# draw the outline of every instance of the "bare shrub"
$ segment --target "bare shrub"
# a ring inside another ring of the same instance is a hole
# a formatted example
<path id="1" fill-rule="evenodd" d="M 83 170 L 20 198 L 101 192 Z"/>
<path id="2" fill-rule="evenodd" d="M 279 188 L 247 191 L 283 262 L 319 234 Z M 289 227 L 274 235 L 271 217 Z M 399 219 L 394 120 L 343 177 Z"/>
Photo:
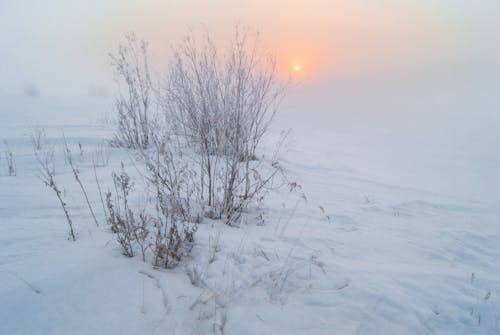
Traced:
<path id="1" fill-rule="evenodd" d="M 215 236 L 209 235 L 209 241 L 208 245 L 209 251 L 208 259 L 208 263 L 211 264 L 216 260 L 216 255 L 220 250 L 220 241 L 219 243 L 220 237 L 220 230 Z"/>
<path id="2" fill-rule="evenodd" d="M 31 129 L 30 134 L 30 139 L 32 146 L 34 150 L 38 151 L 42 150 L 44 146 L 48 144 L 47 141 L 46 136 L 45 129 L 37 126 Z"/>
<path id="3" fill-rule="evenodd" d="M 125 34 L 125 41 L 119 47 L 116 54 L 110 54 L 112 65 L 115 70 L 118 77 L 118 83 L 124 83 L 123 91 L 119 90 L 118 96 L 116 98 L 116 107 L 118 114 L 118 130 L 113 141 L 116 146 L 131 148 L 147 148 L 150 142 L 151 127 L 152 117 L 151 112 L 152 96 L 152 85 L 148 62 L 147 45 L 145 41 L 138 41 L 133 33 Z"/>
<path id="4" fill-rule="evenodd" d="M 111 198 L 111 192 L 106 193 L 106 204 L 109 212 L 108 221 L 111 225 L 111 229 L 116 235 L 118 243 L 122 246 L 124 255 L 128 257 L 133 257 L 138 246 L 143 261 L 146 262 L 146 253 L 150 246 L 149 235 L 150 218 L 143 209 L 138 218 L 130 208 L 122 215 L 120 211 L 120 204 L 116 209 Z M 125 180 L 121 179 L 115 182 L 121 183 Z M 128 187 L 124 184 L 120 184 L 119 187 Z"/>
<path id="5" fill-rule="evenodd" d="M 55 170 L 54 149 L 51 147 L 47 147 L 42 144 L 46 143 L 45 133 L 40 133 L 40 138 L 38 139 L 32 137 L 33 150 L 38 164 L 38 176 L 43 183 L 48 187 L 53 190 L 57 197 L 67 220 L 70 237 L 74 242 L 76 239 L 72 221 L 69 215 L 66 202 L 62 199 L 62 192 L 55 180 Z"/>
<path id="6" fill-rule="evenodd" d="M 183 160 L 182 154 L 171 151 L 169 144 L 163 137 L 154 135 L 153 140 L 153 150 L 142 153 L 142 158 L 145 162 L 147 174 L 147 181 L 151 189 L 155 190 L 155 205 L 157 214 L 155 222 L 154 260 L 155 266 L 170 267 L 178 263 L 191 249 L 198 222 L 202 219 L 192 207 L 191 199 L 196 189 L 195 174 Z"/>
<path id="7" fill-rule="evenodd" d="M 98 144 L 94 151 L 92 155 L 93 164 L 97 167 L 105 167 L 109 165 L 110 158 L 111 154 L 110 147 L 104 142 Z"/>
<path id="8" fill-rule="evenodd" d="M 173 57 L 162 88 L 153 87 L 149 71 L 146 42 L 138 42 L 133 34 L 127 35 L 125 43 L 119 47 L 117 55 L 112 55 L 113 65 L 126 89 L 117 97 L 118 129 L 113 144 L 130 149 L 128 153 L 144 164 L 137 170 L 144 171 L 148 188 L 154 195 L 152 204 L 157 212 L 152 216 L 143 211 L 139 217 L 135 216 L 127 200 L 132 187 L 127 174 L 114 175 L 116 200 L 108 193 L 106 199 L 108 220 L 127 256 L 135 256 L 139 235 L 145 236 L 143 255 L 151 248 L 154 266 L 169 268 L 180 262 L 191 250 L 198 224 L 203 215 L 232 224 L 238 222 L 251 203 L 261 203 L 266 191 L 275 186 L 275 177 L 283 171 L 275 156 L 270 159 L 258 158 L 257 150 L 276 113 L 284 88 L 277 79 L 275 61 L 261 46 L 258 34 L 254 35 L 246 31 L 237 30 L 228 50 L 216 46 L 207 34 L 200 40 L 190 37 L 173 49 Z M 152 115 L 152 107 L 158 107 L 163 118 Z M 216 244 L 211 260 L 215 260 Z"/>
<path id="9" fill-rule="evenodd" d="M 16 176 L 17 172 L 17 170 L 13 152 L 11 151 L 7 141 L 5 139 L 4 142 L 4 151 L 7 168 L 7 172 L 8 176 Z"/>
<path id="10" fill-rule="evenodd" d="M 83 144 L 80 142 L 78 142 L 79 155 L 80 159 L 83 159 L 84 155 L 84 153 Z"/>
<path id="11" fill-rule="evenodd" d="M 128 201 L 129 194 L 133 187 L 133 183 L 130 181 L 130 177 L 125 172 L 122 166 L 122 172 L 118 175 L 113 172 L 113 180 L 116 191 L 116 200 L 114 205 L 112 198 L 112 193 L 108 192 L 106 195 L 106 204 L 108 211 L 108 223 L 110 224 L 112 232 L 116 234 L 117 240 L 122 247 L 124 255 L 130 257 L 134 257 L 134 252 L 135 236 L 134 232 L 135 226 L 135 220 L 133 211 L 129 208 Z"/>
<path id="12" fill-rule="evenodd" d="M 162 180 L 157 186 L 158 191 L 156 196 L 157 216 L 150 216 L 144 209 L 137 217 L 129 204 L 129 196 L 134 186 L 129 176 L 122 170 L 121 175 L 113 174 L 113 178 L 117 195 L 114 202 L 109 191 L 106 197 L 106 205 L 108 209 L 108 218 L 112 231 L 117 235 L 117 239 L 127 257 L 133 257 L 137 248 L 141 251 L 142 260 L 146 261 L 146 253 L 150 248 L 153 252 L 153 262 L 155 266 L 168 268 L 174 266 L 189 252 L 194 241 L 194 234 L 197 228 L 195 223 L 188 222 L 188 209 L 186 202 L 180 201 L 176 194 L 180 185 L 174 184 L 181 179 L 176 181 L 168 179 L 174 175 L 164 176 L 164 168 L 156 171 L 158 177 Z"/>
<path id="13" fill-rule="evenodd" d="M 102 141 L 104 142 L 99 143 L 96 148 L 92 155 L 92 165 L 93 169 L 94 177 L 99 195 L 99 197 L 102 207 L 104 216 L 108 222 L 108 217 L 100 181 L 98 176 L 97 169 L 99 167 L 104 167 L 109 165 L 110 156 L 111 154 L 110 149 L 106 142 Z"/>
<path id="14" fill-rule="evenodd" d="M 85 188 L 80 178 L 80 172 L 73 159 L 71 150 L 70 150 L 66 139 L 63 134 L 63 139 L 65 154 L 65 158 L 66 162 L 70 165 L 74 177 L 79 186 L 86 201 L 89 210 L 97 227 L 99 224 L 96 217 L 92 206 L 90 202 Z M 83 155 L 83 151 L 81 143 L 78 143 L 81 155 Z"/>
<path id="15" fill-rule="evenodd" d="M 108 217 L 106 207 L 104 201 L 101 185 L 98 176 L 97 172 L 97 168 L 94 157 L 92 159 L 94 176 L 100 199 L 104 215 L 104 216 L 106 219 L 106 221 L 108 221 Z"/>
<path id="16" fill-rule="evenodd" d="M 152 220 L 150 216 L 149 216 L 144 209 L 139 215 L 138 221 L 135 225 L 133 232 L 135 241 L 139 247 L 141 253 L 142 259 L 145 263 L 146 260 L 146 251 L 151 247 L 150 241 L 148 238 L 150 233 L 149 228 L 150 230 L 150 224 Z"/>
<path id="17" fill-rule="evenodd" d="M 192 37 L 185 38 L 181 44 L 174 48 L 173 59 L 161 97 L 161 105 L 173 133 L 183 137 L 186 143 L 195 148 L 200 168 L 201 199 L 207 201 L 207 205 L 213 208 L 217 218 L 224 218 L 228 224 L 236 220 L 249 201 L 256 197 L 278 171 L 271 171 L 270 175 L 263 175 L 264 171 L 251 162 L 257 159 L 256 152 L 261 141 L 276 113 L 284 88 L 277 79 L 275 59 L 261 48 L 258 33 L 254 36 L 248 32 L 237 29 L 233 40 L 227 52 L 220 54 L 219 49 L 207 33 L 200 41 Z"/>

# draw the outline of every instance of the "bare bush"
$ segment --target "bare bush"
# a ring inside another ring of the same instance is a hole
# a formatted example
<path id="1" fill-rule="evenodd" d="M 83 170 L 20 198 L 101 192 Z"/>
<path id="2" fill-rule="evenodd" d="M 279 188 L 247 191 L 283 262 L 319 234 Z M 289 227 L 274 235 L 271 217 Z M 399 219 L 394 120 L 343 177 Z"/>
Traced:
<path id="1" fill-rule="evenodd" d="M 66 139 L 63 134 L 63 139 L 65 154 L 65 158 L 66 162 L 70 165 L 74 177 L 79 186 L 86 201 L 89 210 L 97 227 L 99 224 L 96 217 L 92 206 L 90 202 L 85 188 L 80 178 L 80 172 L 73 159 L 71 150 L 70 150 Z M 81 157 L 83 155 L 83 151 L 81 143 L 78 143 Z"/>
<path id="2" fill-rule="evenodd" d="M 153 150 L 143 153 L 142 157 L 146 163 L 147 181 L 149 185 L 155 192 L 156 210 L 154 252 L 156 266 L 171 267 L 180 261 L 182 257 L 189 252 L 194 241 L 194 235 L 197 229 L 197 225 L 201 218 L 192 207 L 191 199 L 196 189 L 195 174 L 184 161 L 181 153 L 172 152 L 169 143 L 165 141 L 163 137 L 154 135 L 153 140 Z"/>
<path id="3" fill-rule="evenodd" d="M 41 145 L 46 143 L 45 133 L 39 133 L 40 138 L 36 138 L 32 137 L 33 150 L 38 164 L 38 176 L 45 185 L 54 191 L 59 201 L 61 207 L 65 215 L 68 224 L 70 237 L 74 242 L 76 239 L 72 221 L 69 215 L 66 202 L 62 199 L 62 192 L 55 180 L 55 168 L 54 149 Z"/>
<path id="4" fill-rule="evenodd" d="M 134 215 L 127 200 L 131 182 L 126 175 L 115 175 L 116 200 L 108 193 L 106 201 L 109 222 L 127 256 L 134 256 L 138 241 L 134 232 L 141 223 L 147 240 L 144 251 L 151 247 L 155 266 L 172 267 L 190 252 L 197 226 L 203 215 L 232 224 L 238 222 L 251 203 L 260 203 L 266 191 L 274 185 L 275 178 L 282 170 L 276 159 L 258 159 L 257 150 L 276 113 L 284 88 L 277 79 L 275 61 L 261 46 L 258 35 L 238 30 L 228 50 L 220 53 L 208 34 L 200 41 L 190 37 L 173 49 L 173 58 L 163 86 L 158 88 L 153 87 L 149 71 L 146 43 L 137 41 L 134 35 L 127 35 L 126 43 L 120 46 L 116 56 L 112 56 L 113 64 L 126 89 L 117 99 L 118 131 L 114 140 L 114 144 L 130 149 L 129 153 L 145 165 L 137 170 L 144 171 L 148 188 L 154 195 L 155 215 L 149 216 L 146 211 L 142 211 L 144 220 Z M 152 106 L 162 113 L 152 117 Z"/>
<path id="5" fill-rule="evenodd" d="M 111 226 L 111 230 L 117 235 L 117 239 L 123 250 L 125 256 L 132 257 L 136 254 L 137 247 L 140 251 L 145 262 L 147 250 L 151 249 L 153 253 L 153 262 L 155 266 L 168 268 L 176 265 L 191 249 L 198 222 L 193 222 L 188 200 L 181 196 L 186 188 L 187 183 L 183 180 L 185 171 L 177 168 L 173 164 L 163 165 L 168 158 L 163 157 L 161 161 L 157 159 L 155 165 L 147 165 L 149 176 L 154 182 L 150 181 L 156 190 L 155 203 L 157 212 L 156 216 L 150 215 L 143 209 L 137 217 L 129 203 L 129 196 L 134 186 L 128 174 L 123 171 L 118 175 L 113 173 L 113 179 L 116 191 L 116 197 L 113 201 L 111 191 L 106 194 L 106 205 L 108 212 L 108 221 Z"/>
<path id="6" fill-rule="evenodd" d="M 119 91 L 116 101 L 116 108 L 118 112 L 118 130 L 113 141 L 115 145 L 128 148 L 147 148 L 150 142 L 151 127 L 152 117 L 151 112 L 152 96 L 152 85 L 148 62 L 147 45 L 145 41 L 138 41 L 133 33 L 125 34 L 125 42 L 119 46 L 116 54 L 110 54 L 113 66 L 118 77 L 118 83 L 123 83 L 125 88 Z"/>
<path id="7" fill-rule="evenodd" d="M 97 167 L 105 167 L 109 165 L 110 158 L 111 154 L 110 147 L 104 142 L 98 144 L 94 151 L 92 155 L 93 164 Z"/>
<path id="8" fill-rule="evenodd" d="M 7 172 L 8 176 L 16 176 L 17 172 L 17 170 L 13 153 L 10 149 L 10 148 L 7 141 L 5 139 L 4 142 L 4 151 L 7 168 Z"/>
<path id="9" fill-rule="evenodd" d="M 101 185 L 98 176 L 97 172 L 97 168 L 94 157 L 93 159 L 92 157 L 93 168 L 94 176 L 100 199 L 104 215 L 104 216 L 106 219 L 106 221 L 108 221 L 108 217 L 106 207 L 104 201 Z"/>
<path id="10" fill-rule="evenodd" d="M 122 172 L 118 175 L 113 172 L 113 180 L 116 191 L 116 199 L 114 205 L 112 198 L 112 193 L 108 192 L 106 195 L 106 204 L 108 211 L 108 223 L 110 224 L 112 232 L 116 234 L 117 240 L 122 247 L 124 255 L 130 257 L 134 257 L 134 252 L 135 236 L 134 232 L 135 228 L 135 220 L 133 211 L 129 207 L 128 202 L 129 194 L 133 187 L 133 183 L 130 181 L 130 177 L 124 172 L 122 167 Z"/>
<path id="11" fill-rule="evenodd" d="M 32 144 L 33 149 L 37 151 L 41 151 L 45 145 L 48 145 L 46 136 L 45 129 L 37 126 L 31 129 L 30 134 L 30 140 Z"/>
<path id="12" fill-rule="evenodd" d="M 220 230 L 215 236 L 209 235 L 209 241 L 208 245 L 209 251 L 208 259 L 208 263 L 211 264 L 216 260 L 216 255 L 220 250 L 220 241 L 219 243 L 220 237 Z"/>
<path id="13" fill-rule="evenodd" d="M 256 197 L 277 171 L 271 171 L 271 175 L 263 175 L 263 171 L 250 162 L 256 159 L 256 151 L 276 112 L 283 92 L 283 86 L 279 83 L 276 73 L 275 59 L 261 48 L 257 33 L 255 37 L 247 31 L 237 30 L 234 38 L 227 52 L 220 54 L 216 45 L 207 34 L 200 42 L 191 36 L 187 38 L 175 48 L 172 62 L 161 97 L 162 109 L 165 113 L 172 132 L 183 137 L 190 146 L 195 148 L 199 156 L 201 196 L 215 211 L 216 217 L 223 218 L 229 223 L 235 220 L 250 200 Z M 273 168 L 278 166 L 273 163 Z"/>

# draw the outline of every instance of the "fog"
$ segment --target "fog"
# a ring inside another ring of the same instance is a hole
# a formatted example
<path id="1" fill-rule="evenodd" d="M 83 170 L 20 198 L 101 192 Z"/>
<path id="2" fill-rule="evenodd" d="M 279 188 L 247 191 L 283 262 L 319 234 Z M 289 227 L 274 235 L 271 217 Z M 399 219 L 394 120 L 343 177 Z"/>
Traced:
<path id="1" fill-rule="evenodd" d="M 110 91 L 111 75 L 107 54 L 114 49 L 125 32 L 132 31 L 149 41 L 159 72 L 167 57 L 169 45 L 176 42 L 192 28 L 203 26 L 222 42 L 226 40 L 235 24 L 246 25 L 263 33 L 263 40 L 285 65 L 295 57 L 301 58 L 306 71 L 302 84 L 328 88 L 331 82 L 362 80 L 366 86 L 374 85 L 379 88 L 389 84 L 383 80 L 393 80 L 399 88 L 400 79 L 445 90 L 476 90 L 499 86 L 500 29 L 497 19 L 500 6 L 495 0 L 462 1 L 425 0 L 421 1 L 400 0 L 372 1 L 361 0 L 285 1 L 281 0 L 242 2 L 224 0 L 210 1 L 127 1 L 113 0 L 103 1 L 63 0 L 41 1 L 34 0 L 16 1 L 0 1 L 0 35 L 1 47 L 0 92 L 12 94 L 22 92 L 28 85 L 36 85 L 44 95 L 74 95 L 85 94 L 102 86 Z"/>
<path id="2" fill-rule="evenodd" d="M 487 193 L 489 197 L 494 196 L 500 180 L 493 171 L 500 169 L 500 144 L 498 140 L 500 76 L 500 3 L 496 0 L 385 0 L 264 1 L 197 0 L 183 1 L 130 0 L 86 1 L 81 0 L 23 1 L 0 0 L 0 97 L 25 95 L 49 98 L 85 97 L 108 100 L 113 96 L 113 74 L 110 68 L 108 53 L 114 50 L 125 32 L 132 31 L 150 42 L 155 73 L 161 73 L 168 59 L 169 46 L 175 43 L 192 29 L 207 29 L 223 46 L 237 23 L 261 31 L 263 41 L 277 57 L 280 74 L 285 78 L 291 62 L 298 59 L 305 70 L 291 86 L 283 106 L 283 115 L 307 114 L 334 124 L 350 124 L 369 129 L 399 131 L 401 136 L 395 141 L 420 141 L 434 150 L 436 155 L 458 155 L 467 167 L 468 179 L 460 190 L 473 189 L 473 194 Z M 457 177 L 453 173 L 446 183 L 452 185 Z M 367 135 L 364 144 L 368 145 L 373 137 Z"/>

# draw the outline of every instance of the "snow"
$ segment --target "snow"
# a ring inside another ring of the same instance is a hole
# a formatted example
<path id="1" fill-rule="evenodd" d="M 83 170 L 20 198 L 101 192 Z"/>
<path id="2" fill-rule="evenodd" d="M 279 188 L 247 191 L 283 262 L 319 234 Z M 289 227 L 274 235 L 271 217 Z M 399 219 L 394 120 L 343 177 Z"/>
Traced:
<path id="1" fill-rule="evenodd" d="M 395 334 L 500 334 L 500 236 L 497 169 L 499 161 L 494 150 L 480 161 L 472 161 L 449 141 L 392 126 L 377 126 L 346 119 L 336 120 L 334 114 L 323 118 L 291 111 L 277 119 L 269 144 L 278 138 L 280 129 L 293 129 L 281 157 L 291 179 L 301 186 L 295 193 L 286 188 L 269 194 L 261 213 L 253 213 L 237 228 L 206 219 L 199 226 L 192 255 L 175 269 L 157 270 L 137 257 L 131 259 L 123 256 L 112 234 L 106 226 L 89 158 L 112 132 L 112 126 L 104 122 L 112 107 L 107 101 L 97 99 L 60 101 L 48 98 L 0 97 L 0 138 L 7 140 L 16 160 L 17 177 L 7 176 L 3 152 L 0 165 L 0 334 Z M 84 152 L 77 162 L 102 226 L 95 226 L 80 192 L 58 149 L 57 180 L 64 190 L 77 233 L 77 242 L 68 241 L 67 224 L 55 197 L 38 179 L 28 135 L 32 126 L 44 127 L 51 141 L 57 142 L 63 131 L 71 144 L 82 143 Z M 110 173 L 124 161 L 129 172 L 141 180 L 127 154 L 117 149 L 109 149 L 110 164 L 96 169 L 105 190 L 110 186 Z M 138 203 L 148 195 L 137 181 Z M 264 224 L 255 224 L 257 214 L 263 214 Z M 478 170 L 487 181 L 478 182 Z M 467 153 L 474 153 L 475 147 L 469 147 Z"/>

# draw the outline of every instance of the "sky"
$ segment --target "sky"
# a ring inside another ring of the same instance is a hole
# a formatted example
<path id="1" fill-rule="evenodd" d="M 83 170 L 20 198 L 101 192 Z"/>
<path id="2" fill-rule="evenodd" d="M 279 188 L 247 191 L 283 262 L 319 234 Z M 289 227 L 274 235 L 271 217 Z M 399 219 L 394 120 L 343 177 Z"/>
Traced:
<path id="1" fill-rule="evenodd" d="M 132 31 L 149 42 L 154 73 L 161 74 L 168 63 L 170 47 L 192 31 L 196 33 L 207 30 L 222 48 L 232 35 L 235 25 L 245 26 L 261 32 L 263 45 L 277 57 L 279 73 L 285 78 L 293 72 L 293 67 L 299 65 L 301 70 L 294 78 L 294 85 L 289 89 L 286 107 L 300 110 L 313 109 L 327 115 L 362 117 L 369 113 L 382 120 L 398 117 L 406 122 L 419 118 L 421 122 L 447 122 L 450 114 L 468 124 L 472 118 L 483 125 L 499 112 L 500 68 L 500 0 L 261 0 L 244 1 L 224 0 L 50 0 L 0 0 L 0 95 L 19 95 L 34 89 L 42 96 L 56 97 L 93 96 L 113 97 L 114 85 L 109 53 L 115 50 L 126 32 Z"/>
<path id="2" fill-rule="evenodd" d="M 169 46 L 194 29 L 205 27 L 223 44 L 237 23 L 261 31 L 264 41 L 279 60 L 280 71 L 285 73 L 298 63 L 301 68 L 301 80 L 306 86 L 325 87 L 336 81 L 402 80 L 398 76 L 411 76 L 413 82 L 426 82 L 425 74 L 432 75 L 436 85 L 450 85 L 449 81 L 466 85 L 472 79 L 475 87 L 484 82 L 498 85 L 500 50 L 500 29 L 497 18 L 500 6 L 496 0 L 295 0 L 262 0 L 244 1 L 222 0 L 186 0 L 180 1 L 140 0 L 71 1 L 61 0 L 42 1 L 36 0 L 0 0 L 0 60 L 0 93 L 17 94 L 29 86 L 36 86 L 43 95 L 75 95 L 86 94 L 98 88 L 112 89 L 108 53 L 114 50 L 125 32 L 132 31 L 150 42 L 156 69 L 160 71 L 168 56 Z"/>
<path id="3" fill-rule="evenodd" d="M 381 146 L 391 147 L 393 143 L 406 143 L 412 147 L 419 143 L 423 159 L 430 159 L 426 148 L 430 148 L 436 158 L 452 155 L 458 159 L 454 167 L 430 165 L 420 180 L 466 185 L 460 190 L 474 189 L 474 194 L 495 195 L 500 184 L 500 138 L 497 133 L 500 119 L 500 0 L 258 0 L 246 1 L 224 0 L 0 0 L 0 96 L 14 96 L 36 91 L 43 98 L 82 97 L 105 100 L 114 97 L 113 75 L 108 54 L 115 50 L 126 32 L 132 31 L 149 42 L 154 74 L 161 74 L 167 64 L 170 47 L 191 31 L 207 30 L 222 47 L 227 42 L 237 24 L 261 32 L 263 44 L 277 57 L 280 77 L 289 77 L 295 66 L 300 66 L 300 73 L 296 74 L 282 107 L 284 113 L 306 114 L 332 125 L 345 122 L 367 130 L 367 134 L 360 139 L 360 146 L 366 146 L 368 153 L 378 153 Z M 398 164 L 403 156 L 389 152 L 385 157 L 374 157 L 371 162 L 380 161 L 378 169 L 383 172 L 387 164 Z M 377 148 L 371 146 L 387 128 L 387 133 L 399 132 Z M 420 157 L 407 158 L 407 166 L 418 164 Z M 434 170 L 435 179 L 426 178 Z"/>

